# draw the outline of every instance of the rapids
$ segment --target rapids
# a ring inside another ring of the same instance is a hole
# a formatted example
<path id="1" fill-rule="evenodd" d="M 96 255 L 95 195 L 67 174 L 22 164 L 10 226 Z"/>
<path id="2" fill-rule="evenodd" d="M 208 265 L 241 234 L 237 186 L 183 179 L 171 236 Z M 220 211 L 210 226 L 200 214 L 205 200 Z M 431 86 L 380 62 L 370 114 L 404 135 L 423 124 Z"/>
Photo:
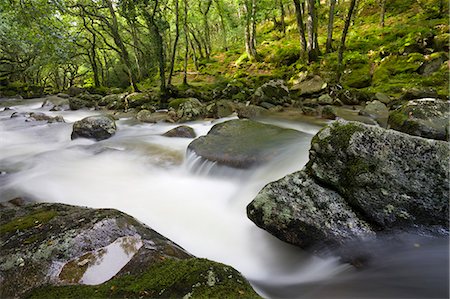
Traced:
<path id="1" fill-rule="evenodd" d="M 306 123 L 266 120 L 271 123 L 305 132 L 307 136 L 286 148 L 286 153 L 270 164 L 251 170 L 235 170 L 205 162 L 185 150 L 192 139 L 163 137 L 159 135 L 177 126 L 173 124 L 140 124 L 127 117 L 117 120 L 118 131 L 112 138 L 98 142 L 85 139 L 70 140 L 73 121 L 101 112 L 84 110 L 51 112 L 41 106 L 43 99 L 25 101 L 7 102 L 11 110 L 0 111 L 0 202 L 19 196 L 47 202 L 55 202 L 99 208 L 115 208 L 131 215 L 178 244 L 194 255 L 231 265 L 243 274 L 262 296 L 273 298 L 346 298 L 395 297 L 400 293 L 403 297 L 422 296 L 421 292 L 414 292 L 418 285 L 427 284 L 423 297 L 440 296 L 449 290 L 438 287 L 447 285 L 448 271 L 441 267 L 448 265 L 448 244 L 441 242 L 437 245 L 424 246 L 426 253 L 411 252 L 400 265 L 394 263 L 368 271 L 356 271 L 349 265 L 341 263 L 337 257 L 321 258 L 313 256 L 298 248 L 282 242 L 254 225 L 246 216 L 246 206 L 264 185 L 302 168 L 307 163 L 310 140 L 321 127 Z M 50 116 L 62 115 L 67 123 L 26 122 L 23 118 L 9 118 L 15 112 L 44 112 Z M 214 124 L 231 119 L 231 117 L 213 121 L 201 121 L 188 123 L 198 135 L 205 135 Z M 389 290 L 390 283 L 400 275 L 402 284 Z M 359 284 L 359 288 L 354 288 L 352 282 Z M 392 266 L 400 273 L 397 277 Z M 388 279 L 382 279 L 387 272 Z"/>

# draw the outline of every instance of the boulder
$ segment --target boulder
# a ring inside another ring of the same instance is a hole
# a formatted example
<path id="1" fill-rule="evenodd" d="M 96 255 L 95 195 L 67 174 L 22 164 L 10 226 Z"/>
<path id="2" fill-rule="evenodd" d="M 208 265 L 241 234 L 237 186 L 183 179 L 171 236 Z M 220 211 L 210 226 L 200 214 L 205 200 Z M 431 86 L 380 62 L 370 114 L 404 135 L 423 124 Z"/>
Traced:
<path id="1" fill-rule="evenodd" d="M 215 101 L 207 106 L 206 109 L 206 115 L 207 117 L 216 118 L 221 118 L 229 116 L 233 113 L 235 109 L 233 103 L 227 100 L 217 100 L 219 101 Z"/>
<path id="2" fill-rule="evenodd" d="M 84 118 L 80 121 L 76 121 L 73 125 L 73 130 L 71 135 L 71 139 L 81 138 L 85 138 L 94 139 L 98 141 L 102 140 L 107 139 L 114 135 L 116 131 L 116 125 L 113 117 L 109 116 L 101 115 L 96 116 L 91 116 Z"/>
<path id="3" fill-rule="evenodd" d="M 389 114 L 388 124 L 392 129 L 412 135 L 439 140 L 449 140 L 449 121 L 450 115 L 449 106 L 449 102 L 431 98 L 426 98 L 422 99 L 412 100 L 407 102 Z"/>
<path id="4" fill-rule="evenodd" d="M 124 100 L 127 94 L 110 94 L 112 95 L 107 95 L 102 98 L 98 101 L 98 105 L 104 107 L 108 109 L 119 110 L 124 110 L 125 108 L 125 102 Z"/>
<path id="5" fill-rule="evenodd" d="M 77 110 L 85 108 L 94 108 L 97 106 L 96 102 L 93 101 L 88 99 L 85 97 L 84 99 L 77 97 L 73 97 L 69 98 L 69 106 L 71 110 Z"/>
<path id="6" fill-rule="evenodd" d="M 418 70 L 418 73 L 423 75 L 424 76 L 429 76 L 440 69 L 440 68 L 444 62 L 448 61 L 448 54 L 446 53 L 435 53 L 433 54 L 432 54 L 429 60 L 424 61 Z"/>
<path id="7" fill-rule="evenodd" d="M 128 107 L 126 108 L 136 108 L 141 106 L 151 101 L 151 98 L 149 94 L 135 92 L 130 94 L 125 97 L 125 102 Z"/>
<path id="8" fill-rule="evenodd" d="M 379 124 L 384 127 L 386 127 L 389 114 L 389 110 L 386 106 L 386 105 L 381 102 L 377 100 L 373 100 L 375 101 L 368 102 L 365 107 L 361 110 L 360 110 L 359 114 L 364 116 L 368 116 L 376 120 L 378 124 Z"/>
<path id="9" fill-rule="evenodd" d="M 136 116 L 137 119 L 142 122 L 148 123 L 169 122 L 174 122 L 167 112 L 153 112 L 149 110 L 145 109 L 140 111 L 139 111 Z"/>
<path id="10" fill-rule="evenodd" d="M 333 102 L 333 98 L 328 94 L 324 94 L 320 96 L 317 101 L 319 103 L 317 104 L 324 105 L 331 105 Z"/>
<path id="11" fill-rule="evenodd" d="M 205 117 L 206 113 L 204 105 L 197 99 L 195 98 L 188 98 L 183 101 L 183 102 L 179 104 L 178 108 L 176 111 L 178 120 L 181 122 L 193 121 L 194 120 L 202 119 Z"/>
<path id="12" fill-rule="evenodd" d="M 329 105 L 325 106 L 324 106 L 321 111 L 321 117 L 325 119 L 328 119 L 333 120 L 337 118 L 337 114 L 336 110 L 333 106 Z"/>
<path id="13" fill-rule="evenodd" d="M 192 127 L 187 126 L 183 125 L 172 129 L 163 134 L 162 136 L 169 137 L 191 138 L 195 138 L 196 136 L 196 134 Z"/>
<path id="14" fill-rule="evenodd" d="M 205 292 L 220 297 L 234 297 L 242 293 L 253 298 L 257 296 L 242 276 L 231 267 L 203 259 L 195 258 L 179 246 L 128 215 L 114 209 L 94 209 L 51 203 L 39 203 L 17 207 L 0 209 L 0 232 L 2 237 L 0 263 L 0 275 L 2 282 L 0 297 L 90 298 L 95 297 L 138 297 L 145 293 L 151 296 L 184 297 L 187 293 L 205 297 Z M 109 263 L 107 275 L 103 269 L 105 263 Z M 229 287 L 224 291 L 224 285 Z"/>
<path id="15" fill-rule="evenodd" d="M 419 225 L 448 227 L 449 167 L 449 154 L 447 142 L 426 139 L 356 122 L 337 121 L 322 129 L 312 140 L 310 155 L 310 160 L 306 167 L 308 172 L 315 180 L 339 192 L 354 209 L 359 211 L 366 221 L 383 229 L 398 228 L 410 228 Z"/>
<path id="16" fill-rule="evenodd" d="M 60 98 L 67 99 L 71 96 L 70 95 L 65 93 L 58 93 L 56 96 Z"/>
<path id="17" fill-rule="evenodd" d="M 290 95 L 289 90 L 285 84 L 284 80 L 272 80 L 257 88 L 251 100 L 252 104 L 260 104 L 266 102 L 275 105 L 282 105 L 290 102 Z"/>
<path id="18" fill-rule="evenodd" d="M 292 87 L 292 90 L 298 90 L 300 95 L 306 95 L 318 93 L 325 89 L 327 87 L 327 83 L 319 76 L 318 77 L 317 75 L 312 78 L 301 82 L 297 84 Z"/>
<path id="19" fill-rule="evenodd" d="M 302 106 L 302 111 L 304 115 L 311 116 L 315 116 L 319 115 L 319 113 L 318 109 L 316 109 L 312 107 L 304 106 L 303 108 Z"/>
<path id="20" fill-rule="evenodd" d="M 75 97 L 81 94 L 87 90 L 84 89 L 79 87 L 73 86 L 69 87 L 69 88 L 66 93 L 70 96 L 73 97 Z"/>
<path id="21" fill-rule="evenodd" d="M 307 134 L 295 130 L 278 127 L 273 125 L 265 124 L 249 120 L 237 119 L 214 125 L 206 136 L 201 136 L 190 143 L 188 147 L 188 151 L 192 151 L 199 156 L 207 160 L 223 165 L 236 168 L 245 169 L 266 163 L 283 153 L 287 146 L 300 139 L 307 136 Z"/>
<path id="22" fill-rule="evenodd" d="M 256 119 L 261 117 L 265 115 L 268 111 L 264 108 L 259 106 L 253 105 L 247 105 L 241 104 L 236 107 L 237 113 L 239 118 Z"/>
<path id="23" fill-rule="evenodd" d="M 44 121 L 48 123 L 63 122 L 65 122 L 63 117 L 61 116 L 54 116 L 56 117 L 49 116 L 41 112 L 14 112 L 11 116 L 11 118 L 24 118 L 26 122 L 35 121 Z"/>
<path id="24" fill-rule="evenodd" d="M 375 94 L 375 99 L 386 105 L 390 103 L 392 100 L 389 96 L 383 93 L 379 92 L 378 92 L 376 93 Z"/>
<path id="25" fill-rule="evenodd" d="M 41 107 L 46 108 L 50 108 L 50 111 L 63 111 L 68 110 L 70 109 L 69 102 L 68 98 L 65 98 L 52 95 L 54 96 L 50 96 L 46 97 Z"/>
<path id="26" fill-rule="evenodd" d="M 270 183 L 264 187 L 247 207 L 247 215 L 256 225 L 266 230 L 278 238 L 289 243 L 305 248 L 342 245 L 352 240 L 369 238 L 375 234 L 366 222 L 360 219 L 345 200 L 338 193 L 320 185 L 316 182 L 303 171 L 300 171 L 289 175 L 275 182 Z"/>

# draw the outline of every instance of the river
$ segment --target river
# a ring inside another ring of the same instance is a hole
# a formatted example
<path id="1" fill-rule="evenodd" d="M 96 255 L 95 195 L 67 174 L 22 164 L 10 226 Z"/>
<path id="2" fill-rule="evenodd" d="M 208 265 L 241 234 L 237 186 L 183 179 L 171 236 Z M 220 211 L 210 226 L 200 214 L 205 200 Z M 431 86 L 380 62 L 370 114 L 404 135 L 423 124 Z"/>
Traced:
<path id="1" fill-rule="evenodd" d="M 178 244 L 194 255 L 231 265 L 243 274 L 261 295 L 272 298 L 359 298 L 396 297 L 400 294 L 403 298 L 418 297 L 429 298 L 436 294 L 436 298 L 448 292 L 448 243 L 444 240 L 421 240 L 421 253 L 407 250 L 419 241 L 405 241 L 405 248 L 395 251 L 399 258 L 393 260 L 386 246 L 382 246 L 386 253 L 377 265 L 367 270 L 357 271 L 347 264 L 340 263 L 338 257 L 319 258 L 277 239 L 254 225 L 246 216 L 246 207 L 264 185 L 302 168 L 307 163 L 310 140 L 320 127 L 307 123 L 264 120 L 307 133 L 304 138 L 287 147 L 285 153 L 269 164 L 252 170 L 234 170 L 199 161 L 196 157 L 185 152 L 192 139 L 162 137 L 161 134 L 178 125 L 165 123 L 151 124 L 139 123 L 125 116 L 117 121 L 118 131 L 112 138 L 98 142 L 85 139 L 70 140 L 73 121 L 101 112 L 85 110 L 53 112 L 41 107 L 43 99 L 2 103 L 12 109 L 0 111 L 0 202 L 20 196 L 39 201 L 64 203 L 99 208 L 115 208 L 131 215 Z M 13 112 L 43 112 L 50 116 L 62 115 L 67 123 L 26 122 L 23 117 L 9 118 Z M 188 123 L 198 135 L 205 135 L 214 124 L 232 118 Z"/>

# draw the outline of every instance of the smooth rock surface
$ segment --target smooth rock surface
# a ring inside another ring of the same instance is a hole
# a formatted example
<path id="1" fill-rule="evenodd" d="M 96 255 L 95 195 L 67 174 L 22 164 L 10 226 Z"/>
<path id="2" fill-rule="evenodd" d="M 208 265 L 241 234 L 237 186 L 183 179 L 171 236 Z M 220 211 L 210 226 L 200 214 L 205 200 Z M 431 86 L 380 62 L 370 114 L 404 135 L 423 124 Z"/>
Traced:
<path id="1" fill-rule="evenodd" d="M 98 141 L 110 138 L 112 136 L 115 134 L 117 128 L 113 117 L 101 115 L 96 116 L 91 116 L 84 118 L 80 121 L 76 121 L 73 125 L 73 129 L 71 137 L 72 140 L 78 138 L 85 138 L 94 139 Z"/>

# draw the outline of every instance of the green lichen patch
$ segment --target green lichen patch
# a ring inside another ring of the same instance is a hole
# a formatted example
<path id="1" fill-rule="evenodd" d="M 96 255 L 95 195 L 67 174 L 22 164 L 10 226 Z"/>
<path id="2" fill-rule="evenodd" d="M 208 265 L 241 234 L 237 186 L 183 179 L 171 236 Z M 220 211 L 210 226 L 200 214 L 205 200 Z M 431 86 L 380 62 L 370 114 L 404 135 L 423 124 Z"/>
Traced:
<path id="1" fill-rule="evenodd" d="M 222 264 L 203 259 L 192 258 L 184 260 L 168 259 L 150 267 L 141 276 L 124 276 L 96 286 L 79 285 L 75 286 L 47 286 L 36 289 L 26 294 L 25 298 L 141 298 L 180 298 L 184 297 L 201 298 L 260 298 L 238 272 L 232 268 Z"/>
<path id="2" fill-rule="evenodd" d="M 0 236 L 19 230 L 20 231 L 26 230 L 32 227 L 36 226 L 40 224 L 44 224 L 48 222 L 56 216 L 57 216 L 57 212 L 53 210 L 49 210 L 41 209 L 43 210 L 38 210 L 28 215 L 12 219 L 11 221 L 4 224 L 0 226 Z"/>
<path id="3" fill-rule="evenodd" d="M 312 143 L 314 149 L 318 148 L 313 144 L 317 144 L 319 148 L 324 149 L 329 144 L 338 149 L 346 149 L 348 146 L 351 138 L 355 133 L 363 131 L 363 130 L 360 126 L 353 122 L 341 122 L 337 121 L 330 126 L 324 128 L 317 134 L 313 138 L 311 143 Z M 332 130 L 325 135 L 320 133 L 326 130 Z"/>

